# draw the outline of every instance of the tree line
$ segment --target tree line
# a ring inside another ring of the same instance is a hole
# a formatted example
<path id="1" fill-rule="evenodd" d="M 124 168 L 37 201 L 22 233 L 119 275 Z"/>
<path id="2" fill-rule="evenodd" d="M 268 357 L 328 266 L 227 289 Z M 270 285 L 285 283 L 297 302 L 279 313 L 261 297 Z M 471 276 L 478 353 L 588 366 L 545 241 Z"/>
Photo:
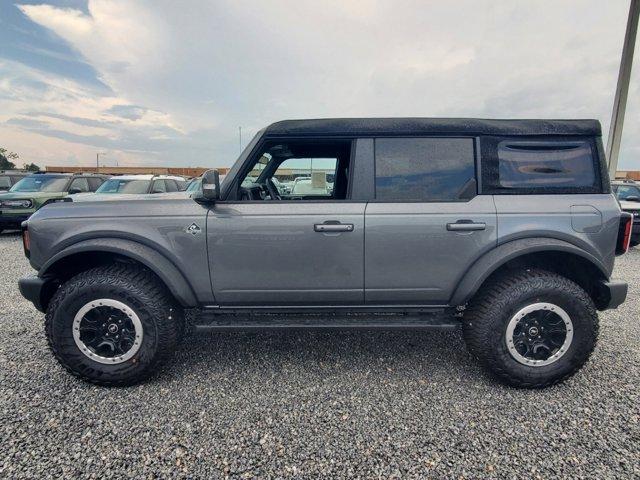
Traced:
<path id="1" fill-rule="evenodd" d="M 17 169 L 16 162 L 20 161 L 19 160 L 19 156 L 17 153 L 8 151 L 8 150 L 0 146 L 0 170 L 10 170 Z M 40 167 L 34 163 L 24 163 L 22 167 L 23 170 L 31 171 L 36 172 L 40 170 Z"/>

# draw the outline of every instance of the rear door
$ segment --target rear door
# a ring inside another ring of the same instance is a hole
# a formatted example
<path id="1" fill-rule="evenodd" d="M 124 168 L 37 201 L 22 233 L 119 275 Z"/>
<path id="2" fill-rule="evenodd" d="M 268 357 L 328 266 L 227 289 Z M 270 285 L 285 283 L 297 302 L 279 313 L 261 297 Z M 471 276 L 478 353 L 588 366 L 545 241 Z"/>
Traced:
<path id="1" fill-rule="evenodd" d="M 447 305 L 459 280 L 476 259 L 496 245 L 497 237 L 496 209 L 491 195 L 477 195 L 476 163 L 476 140 L 472 138 L 430 138 L 379 138 L 375 140 L 375 200 L 367 205 L 365 216 L 366 229 L 365 242 L 365 303 L 370 304 Z"/>

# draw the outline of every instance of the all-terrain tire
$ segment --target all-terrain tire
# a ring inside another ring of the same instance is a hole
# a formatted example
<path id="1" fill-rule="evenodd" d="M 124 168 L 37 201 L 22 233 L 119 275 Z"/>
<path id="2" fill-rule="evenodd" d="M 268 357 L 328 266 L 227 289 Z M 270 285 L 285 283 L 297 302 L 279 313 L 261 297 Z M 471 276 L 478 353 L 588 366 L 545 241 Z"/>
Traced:
<path id="1" fill-rule="evenodd" d="M 163 284 L 148 270 L 139 266 L 123 264 L 98 267 L 78 274 L 63 284 L 55 293 L 45 314 L 45 330 L 48 343 L 56 359 L 72 374 L 86 381 L 105 386 L 123 386 L 135 384 L 149 377 L 173 352 L 184 329 L 181 310 Z M 79 310 L 88 303 L 99 299 L 112 299 L 124 304 L 134 311 L 140 320 L 143 333 L 141 345 L 133 357 L 122 363 L 111 365 L 94 361 L 82 352 L 73 337 L 73 321 Z"/>
<path id="2" fill-rule="evenodd" d="M 465 311 L 463 319 L 463 332 L 465 341 L 470 352 L 492 373 L 505 383 L 512 386 L 526 388 L 540 388 L 549 386 L 567 379 L 583 366 L 596 346 L 599 326 L 597 313 L 593 302 L 587 292 L 574 282 L 558 274 L 540 269 L 527 269 L 516 272 L 506 272 L 487 282 L 474 297 Z M 506 335 L 507 327 L 513 316 L 523 308 L 540 302 L 547 302 L 561 307 L 570 317 L 573 327 L 573 338 L 564 355 L 548 365 L 538 366 L 526 365 L 516 360 L 509 350 Z"/>

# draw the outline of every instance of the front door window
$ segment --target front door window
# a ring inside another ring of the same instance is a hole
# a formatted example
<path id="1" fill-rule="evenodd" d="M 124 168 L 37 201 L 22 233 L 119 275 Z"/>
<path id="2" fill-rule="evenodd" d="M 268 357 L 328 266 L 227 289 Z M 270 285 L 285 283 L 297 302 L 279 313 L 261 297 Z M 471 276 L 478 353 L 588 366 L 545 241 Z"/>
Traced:
<path id="1" fill-rule="evenodd" d="M 351 159 L 351 140 L 329 141 L 309 141 L 269 142 L 256 157 L 251 167 L 240 182 L 238 189 L 234 194 L 239 200 L 303 200 L 317 201 L 346 200 L 348 195 L 349 170 Z"/>

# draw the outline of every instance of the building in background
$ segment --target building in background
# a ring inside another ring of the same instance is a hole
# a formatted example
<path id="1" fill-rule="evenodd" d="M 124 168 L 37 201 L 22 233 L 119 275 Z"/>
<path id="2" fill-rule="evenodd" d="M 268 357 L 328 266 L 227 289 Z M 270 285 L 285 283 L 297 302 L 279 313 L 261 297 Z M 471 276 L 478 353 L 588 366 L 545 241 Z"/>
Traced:
<path id="1" fill-rule="evenodd" d="M 141 174 L 164 175 L 177 175 L 187 177 L 197 177 L 202 175 L 209 168 L 193 167 L 195 168 L 173 167 L 111 167 L 107 166 L 93 167 L 80 167 L 58 166 L 47 166 L 45 170 L 49 173 L 76 173 L 81 172 L 90 173 L 97 173 L 109 175 L 124 175 Z M 229 172 L 229 167 L 219 167 L 217 169 L 221 175 L 225 175 Z"/>

